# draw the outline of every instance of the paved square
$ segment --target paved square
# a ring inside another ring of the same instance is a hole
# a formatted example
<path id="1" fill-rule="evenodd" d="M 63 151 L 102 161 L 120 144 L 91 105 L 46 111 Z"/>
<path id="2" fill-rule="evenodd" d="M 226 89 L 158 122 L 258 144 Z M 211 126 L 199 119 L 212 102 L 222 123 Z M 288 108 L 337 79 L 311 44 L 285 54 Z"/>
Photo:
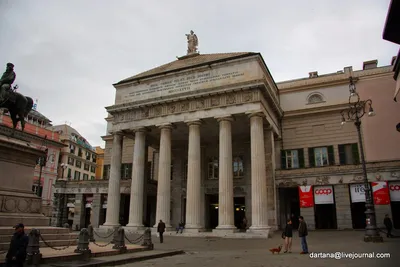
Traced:
<path id="1" fill-rule="evenodd" d="M 363 231 L 323 231 L 321 232 L 310 232 L 308 240 L 310 252 L 353 252 L 364 253 L 368 252 L 381 253 L 390 253 L 391 259 L 342 259 L 338 260 L 334 259 L 313 259 L 308 255 L 300 255 L 300 243 L 299 238 L 295 235 L 293 242 L 293 253 L 289 254 L 273 255 L 267 250 L 284 243 L 277 233 L 273 238 L 266 240 L 243 239 L 201 238 L 188 238 L 171 236 L 164 236 L 164 244 L 160 244 L 158 240 L 154 240 L 156 250 L 184 249 L 187 254 L 124 265 L 125 266 L 145 267 L 156 266 L 170 267 L 175 266 L 206 267 L 210 266 L 217 267 L 229 266 L 230 267 L 258 267 L 265 266 L 284 267 L 288 266 L 305 267 L 316 266 L 314 267 L 335 266 L 361 266 L 365 267 L 380 266 L 390 267 L 399 266 L 400 254 L 400 238 L 394 239 L 385 239 L 385 242 L 379 244 L 363 243 Z"/>

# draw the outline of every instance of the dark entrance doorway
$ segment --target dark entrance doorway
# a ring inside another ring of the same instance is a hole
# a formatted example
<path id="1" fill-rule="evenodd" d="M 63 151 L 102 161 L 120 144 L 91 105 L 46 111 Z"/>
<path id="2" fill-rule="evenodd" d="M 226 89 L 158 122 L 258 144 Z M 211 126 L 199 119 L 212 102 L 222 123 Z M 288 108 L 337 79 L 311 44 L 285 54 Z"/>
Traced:
<path id="1" fill-rule="evenodd" d="M 279 188 L 279 192 L 280 214 L 280 227 L 283 228 L 285 227 L 286 223 L 289 218 L 292 220 L 293 228 L 297 229 L 299 225 L 298 217 L 300 216 L 300 209 L 299 192 L 297 187 L 291 188 L 293 187 L 290 187 L 286 188 Z"/>
<path id="2" fill-rule="evenodd" d="M 366 210 L 365 206 L 365 202 L 358 202 L 354 203 L 351 203 L 351 209 L 352 221 L 353 229 L 365 229 L 366 227 L 366 221 L 365 210 Z"/>
<path id="3" fill-rule="evenodd" d="M 336 209 L 335 204 L 317 204 L 316 203 L 314 213 L 315 211 L 315 221 L 316 229 L 337 229 Z"/>
<path id="4" fill-rule="evenodd" d="M 130 195 L 128 194 L 121 194 L 120 203 L 120 218 L 119 220 L 121 225 L 124 226 L 128 224 L 129 220 L 130 199 Z"/>
<path id="5" fill-rule="evenodd" d="M 239 229 L 244 229 L 243 224 L 243 220 L 245 217 L 245 197 L 234 197 L 234 222 L 235 226 Z"/>
<path id="6" fill-rule="evenodd" d="M 392 201 L 391 203 L 392 219 L 393 223 L 393 227 L 396 229 L 400 229 L 400 201 Z"/>
<path id="7" fill-rule="evenodd" d="M 211 229 L 215 229 L 218 225 L 218 195 L 214 195 L 208 194 L 206 196 L 207 209 L 208 217 L 208 223 L 206 224 L 206 228 Z"/>
<path id="8" fill-rule="evenodd" d="M 84 228 L 88 228 L 88 227 L 91 223 L 91 214 L 92 210 L 91 207 L 85 207 L 85 213 L 84 224 Z"/>

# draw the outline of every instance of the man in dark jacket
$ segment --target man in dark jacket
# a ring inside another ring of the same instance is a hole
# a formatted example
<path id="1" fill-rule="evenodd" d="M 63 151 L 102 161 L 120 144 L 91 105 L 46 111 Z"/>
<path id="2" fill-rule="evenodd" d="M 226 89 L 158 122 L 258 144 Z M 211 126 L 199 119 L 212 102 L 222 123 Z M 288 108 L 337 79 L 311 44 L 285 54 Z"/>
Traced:
<path id="1" fill-rule="evenodd" d="M 299 216 L 299 225 L 298 232 L 301 242 L 302 252 L 299 254 L 308 254 L 308 247 L 306 237 L 308 234 L 307 224 L 305 222 L 303 216 Z"/>
<path id="2" fill-rule="evenodd" d="M 26 252 L 29 240 L 28 236 L 25 234 L 24 229 L 24 225 L 21 223 L 15 226 L 15 232 L 12 238 L 8 252 L 6 256 L 6 266 L 8 267 L 12 267 L 16 266 L 18 267 L 23 266 L 26 258 Z"/>
<path id="3" fill-rule="evenodd" d="M 163 234 L 165 231 L 166 226 L 164 222 L 161 220 L 160 220 L 157 227 L 157 231 L 159 235 L 160 241 L 160 243 L 163 243 Z"/>
<path id="4" fill-rule="evenodd" d="M 392 222 L 388 214 L 386 214 L 384 220 L 384 224 L 386 228 L 387 232 L 387 237 L 389 238 L 394 236 L 391 233 L 393 226 Z"/>

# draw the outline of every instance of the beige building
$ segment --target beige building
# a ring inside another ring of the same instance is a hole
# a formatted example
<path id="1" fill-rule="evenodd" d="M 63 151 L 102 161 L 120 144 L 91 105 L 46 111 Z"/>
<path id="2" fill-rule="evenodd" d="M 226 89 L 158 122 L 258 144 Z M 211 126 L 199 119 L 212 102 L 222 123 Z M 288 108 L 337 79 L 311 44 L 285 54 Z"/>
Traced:
<path id="1" fill-rule="evenodd" d="M 270 231 L 284 226 L 285 220 L 291 216 L 303 215 L 311 228 L 330 229 L 363 228 L 363 207 L 352 200 L 352 189 L 362 183 L 359 146 L 355 125 L 348 123 L 342 126 L 340 111 L 348 107 L 349 89 L 349 77 L 354 77 L 356 84 L 392 75 L 392 66 L 371 68 L 368 64 L 361 71 L 354 71 L 350 66 L 336 73 L 321 75 L 313 71 L 307 78 L 275 83 L 261 55 L 257 53 L 198 54 L 191 53 L 172 62 L 114 84 L 116 91 L 115 105 L 106 108 L 109 112 L 105 149 L 103 181 L 76 184 L 72 181 L 57 187 L 58 193 L 75 195 L 75 210 L 79 208 L 81 216 L 73 223 L 81 227 L 89 222 L 83 222 L 86 199 L 94 198 L 92 207 L 99 216 L 91 219 L 91 223 L 102 228 L 124 225 L 127 230 L 136 231 L 145 226 L 153 226 L 161 219 L 170 227 L 175 227 L 181 222 L 185 222 L 185 233 L 198 235 L 210 229 L 214 235 L 230 235 L 242 229 L 244 235 L 268 235 Z M 400 184 L 400 178 L 394 174 L 400 172 L 400 161 L 393 160 L 382 162 L 368 162 L 369 181 L 389 181 L 394 185 Z M 315 203 L 310 208 L 300 208 L 299 186 L 312 185 L 314 192 L 330 189 L 331 197 L 325 204 Z M 380 225 L 384 214 L 400 206 L 388 204 L 376 206 Z M 245 217 L 248 225 L 242 225 Z M 392 90 L 392 87 L 378 90 Z"/>

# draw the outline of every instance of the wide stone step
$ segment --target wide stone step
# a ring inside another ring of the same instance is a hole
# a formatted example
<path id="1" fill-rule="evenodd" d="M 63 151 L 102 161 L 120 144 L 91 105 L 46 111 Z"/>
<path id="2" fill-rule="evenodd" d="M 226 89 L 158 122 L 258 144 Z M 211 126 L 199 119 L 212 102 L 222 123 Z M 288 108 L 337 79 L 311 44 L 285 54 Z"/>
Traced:
<path id="1" fill-rule="evenodd" d="M 69 240 L 46 240 L 47 245 L 42 241 L 39 242 L 41 248 L 42 247 L 49 247 L 47 246 L 61 248 L 69 246 L 76 246 L 78 242 L 78 240 L 76 239 L 73 239 Z M 7 251 L 9 247 L 10 243 L 8 242 L 6 243 L 0 243 L 0 252 L 3 251 Z"/>
<path id="2" fill-rule="evenodd" d="M 44 240 L 67 240 L 74 239 L 78 238 L 78 233 L 77 233 L 73 232 L 75 233 L 71 233 L 53 234 L 41 234 Z M 0 235 L 0 243 L 10 242 L 11 241 L 12 235 Z"/>
<path id="3" fill-rule="evenodd" d="M 54 227 L 25 227 L 25 233 L 28 234 L 34 228 L 39 230 L 41 234 L 66 234 L 70 233 L 70 229 L 66 228 Z M 11 227 L 0 227 L 0 235 L 11 235 L 14 233 L 14 229 Z"/>

